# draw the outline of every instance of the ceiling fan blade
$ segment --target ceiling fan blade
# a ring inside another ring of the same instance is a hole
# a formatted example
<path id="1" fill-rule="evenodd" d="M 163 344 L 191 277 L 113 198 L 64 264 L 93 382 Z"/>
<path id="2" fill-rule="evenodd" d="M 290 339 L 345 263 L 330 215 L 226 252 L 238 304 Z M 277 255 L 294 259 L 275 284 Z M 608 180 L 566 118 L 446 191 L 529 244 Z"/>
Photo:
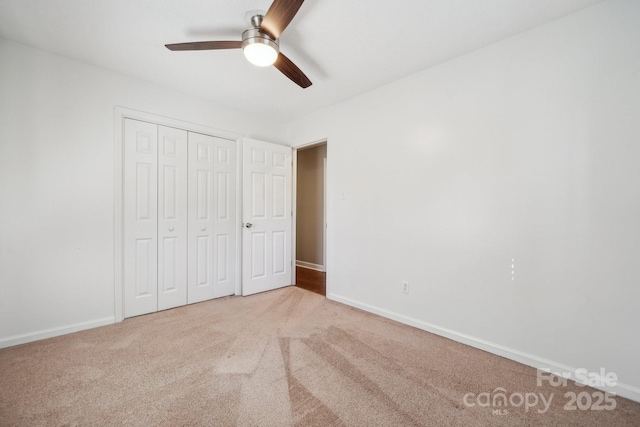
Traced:
<path id="1" fill-rule="evenodd" d="M 260 31 L 269 35 L 275 39 L 279 38 L 281 34 L 289 24 L 296 14 L 305 0 L 274 0 L 274 1 L 266 13 L 260 26 Z"/>
<path id="2" fill-rule="evenodd" d="M 290 60 L 282 53 L 280 52 L 274 64 L 273 65 L 286 76 L 301 87 L 306 88 L 312 85 L 312 83 L 302 71 Z"/>
<path id="3" fill-rule="evenodd" d="M 169 44 L 165 45 L 169 50 L 176 51 L 210 50 L 223 49 L 238 49 L 242 47 L 242 41 L 206 41 L 204 42 L 191 42 L 185 43 Z"/>

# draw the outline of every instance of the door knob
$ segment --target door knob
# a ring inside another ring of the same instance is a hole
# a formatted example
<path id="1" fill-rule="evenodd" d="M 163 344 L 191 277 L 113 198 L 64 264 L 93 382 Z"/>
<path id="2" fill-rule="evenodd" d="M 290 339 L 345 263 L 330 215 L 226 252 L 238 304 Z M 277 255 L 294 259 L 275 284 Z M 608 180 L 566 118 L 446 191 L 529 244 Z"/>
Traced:
<path id="1" fill-rule="evenodd" d="M 170 232 L 174 231 L 174 227 L 169 227 L 169 231 L 172 231 Z"/>
<path id="2" fill-rule="evenodd" d="M 252 227 L 252 223 L 246 223 L 246 228 L 251 228 Z"/>
<path id="3" fill-rule="evenodd" d="M 206 231 L 206 227 L 202 226 L 204 227 L 201 227 L 202 232 L 203 231 Z"/>

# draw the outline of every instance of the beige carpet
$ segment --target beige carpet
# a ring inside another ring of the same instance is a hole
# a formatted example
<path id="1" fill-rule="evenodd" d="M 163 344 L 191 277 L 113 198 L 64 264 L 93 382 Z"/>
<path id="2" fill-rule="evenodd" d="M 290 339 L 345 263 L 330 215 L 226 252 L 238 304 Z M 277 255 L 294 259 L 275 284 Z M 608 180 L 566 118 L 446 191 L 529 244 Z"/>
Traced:
<path id="1" fill-rule="evenodd" d="M 76 425 L 261 426 L 315 425 L 320 426 L 489 425 L 549 425 L 640 426 L 640 404 L 616 396 L 614 410 L 565 410 L 565 392 L 596 392 L 572 384 L 566 387 L 536 387 L 536 371 L 520 364 L 327 300 L 316 294 L 293 287 L 249 297 L 230 297 L 135 318 L 114 325 L 0 350 L 0 426 Z M 550 408 L 542 414 L 543 405 L 520 407 L 518 394 L 535 393 L 547 399 L 553 394 Z M 481 406 L 487 396 L 501 386 L 514 404 Z M 466 400 L 476 406 L 465 405 L 464 395 L 475 393 Z"/>

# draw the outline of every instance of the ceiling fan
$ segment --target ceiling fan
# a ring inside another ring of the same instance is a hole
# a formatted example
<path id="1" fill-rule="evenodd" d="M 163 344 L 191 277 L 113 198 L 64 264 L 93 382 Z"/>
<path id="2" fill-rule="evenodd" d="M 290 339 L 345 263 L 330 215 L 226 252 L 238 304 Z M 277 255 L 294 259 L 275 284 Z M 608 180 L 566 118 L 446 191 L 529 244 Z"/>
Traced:
<path id="1" fill-rule="evenodd" d="M 243 32 L 241 41 L 209 41 L 169 44 L 165 45 L 169 50 L 176 51 L 233 49 L 242 49 L 246 58 L 256 66 L 266 66 L 273 65 L 286 76 L 301 87 L 306 88 L 313 84 L 298 67 L 279 50 L 279 37 L 297 13 L 304 0 L 274 0 L 267 12 L 263 15 L 257 14 L 250 19 L 252 27 Z"/>

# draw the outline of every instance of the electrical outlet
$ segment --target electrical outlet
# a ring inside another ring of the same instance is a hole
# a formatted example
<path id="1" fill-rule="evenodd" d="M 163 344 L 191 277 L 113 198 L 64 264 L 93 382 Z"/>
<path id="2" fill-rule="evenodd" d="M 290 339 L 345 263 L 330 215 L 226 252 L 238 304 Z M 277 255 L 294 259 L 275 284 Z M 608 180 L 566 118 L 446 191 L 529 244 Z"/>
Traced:
<path id="1" fill-rule="evenodd" d="M 407 281 L 403 281 L 402 284 L 402 292 L 406 294 L 410 293 L 409 292 L 409 282 Z"/>

